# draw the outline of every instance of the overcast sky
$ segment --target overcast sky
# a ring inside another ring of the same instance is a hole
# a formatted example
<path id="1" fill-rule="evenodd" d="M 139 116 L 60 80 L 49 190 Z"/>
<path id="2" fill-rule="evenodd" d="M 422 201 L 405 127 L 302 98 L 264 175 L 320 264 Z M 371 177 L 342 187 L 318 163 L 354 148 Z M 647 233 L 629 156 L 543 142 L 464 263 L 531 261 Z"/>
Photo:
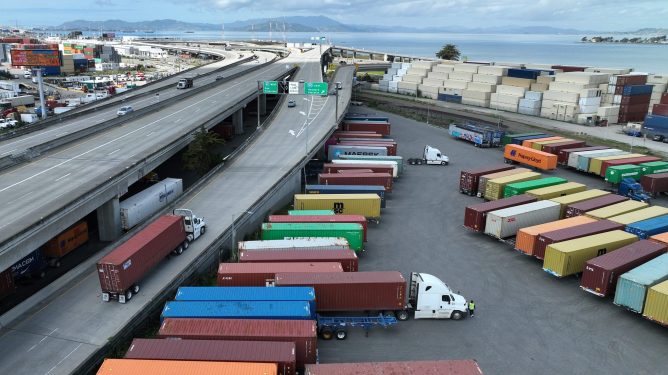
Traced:
<path id="1" fill-rule="evenodd" d="M 138 21 L 170 18 L 188 22 L 220 23 L 254 18 L 277 17 L 288 15 L 325 15 L 344 23 L 357 24 L 400 25 L 413 27 L 430 26 L 451 26 L 474 27 L 501 26 L 530 26 L 535 25 L 586 30 L 627 31 L 648 27 L 668 27 L 668 0 L 402 0 L 63 0 L 57 1 L 35 0 L 2 0 L 3 4 L 0 14 L 0 24 L 26 26 L 39 26 L 56 25 L 76 19 L 96 20 L 119 19 L 130 21 Z"/>

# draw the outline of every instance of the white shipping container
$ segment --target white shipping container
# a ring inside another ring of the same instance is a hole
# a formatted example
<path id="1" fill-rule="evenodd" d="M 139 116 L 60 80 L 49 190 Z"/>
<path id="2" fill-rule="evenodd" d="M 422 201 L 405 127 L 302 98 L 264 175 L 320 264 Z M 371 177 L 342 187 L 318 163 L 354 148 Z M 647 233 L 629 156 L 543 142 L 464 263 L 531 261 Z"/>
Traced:
<path id="1" fill-rule="evenodd" d="M 668 86 L 667 84 L 658 83 L 654 83 L 653 86 L 652 94 L 657 93 L 662 93 L 666 92 L 666 89 Z"/>
<path id="2" fill-rule="evenodd" d="M 401 68 L 399 69 L 403 69 L 406 70 L 410 68 L 411 67 L 411 63 L 401 63 Z"/>
<path id="3" fill-rule="evenodd" d="M 33 123 L 39 120 L 39 118 L 36 114 L 32 113 L 23 113 L 21 114 L 20 115 L 21 121 L 28 123 Z"/>
<path id="4" fill-rule="evenodd" d="M 497 66 L 502 66 L 512 68 L 524 68 L 524 64 L 520 63 L 510 62 L 497 62 L 493 64 Z"/>
<path id="5" fill-rule="evenodd" d="M 406 75 L 408 68 L 404 69 L 404 68 L 397 70 L 397 75 L 404 76 L 402 75 Z"/>
<path id="6" fill-rule="evenodd" d="M 389 86 L 388 88 L 388 92 L 393 93 L 398 93 L 398 87 L 396 86 Z"/>
<path id="7" fill-rule="evenodd" d="M 647 83 L 650 84 L 668 84 L 668 75 L 650 75 L 649 74 Z"/>
<path id="8" fill-rule="evenodd" d="M 454 71 L 454 66 L 452 65 L 448 65 L 441 64 L 437 65 L 432 68 L 432 72 L 437 72 L 448 73 Z"/>
<path id="9" fill-rule="evenodd" d="M 421 94 L 431 93 L 432 94 L 436 94 L 437 97 L 437 95 L 440 87 L 438 86 L 433 86 L 421 84 L 418 85 L 418 90 L 419 90 Z"/>
<path id="10" fill-rule="evenodd" d="M 517 113 L 518 109 L 517 105 L 502 103 L 497 102 L 493 103 L 491 100 L 489 108 L 501 110 L 511 112 Z"/>
<path id="11" fill-rule="evenodd" d="M 573 93 L 577 93 L 579 94 L 582 90 L 592 88 L 598 88 L 598 85 L 590 84 L 585 84 L 565 82 L 550 82 L 549 85 L 549 91 L 556 91 Z"/>
<path id="12" fill-rule="evenodd" d="M 406 75 L 414 75 L 422 77 L 426 77 L 426 76 L 429 71 L 428 69 L 424 69 L 412 67 L 411 68 L 407 70 Z"/>
<path id="13" fill-rule="evenodd" d="M 302 248 L 325 248 L 329 250 L 339 250 L 350 249 L 348 240 L 344 238 L 330 237 L 313 237 L 309 238 L 305 238 L 285 240 L 269 240 L 247 241 L 238 241 L 238 251 L 247 251 L 273 249 L 296 250 Z"/>
<path id="14" fill-rule="evenodd" d="M 548 90 L 543 93 L 543 100 L 552 100 L 569 103 L 577 103 L 579 99 L 579 93 L 573 93 L 557 91 Z"/>
<path id="15" fill-rule="evenodd" d="M 457 80 L 462 81 L 471 82 L 474 73 L 469 72 L 455 71 L 450 73 L 449 74 L 449 80 Z"/>
<path id="16" fill-rule="evenodd" d="M 621 104 L 622 96 L 623 95 L 614 95 L 613 98 L 612 103 L 617 105 Z"/>
<path id="17" fill-rule="evenodd" d="M 591 88 L 589 89 L 584 89 L 579 92 L 580 98 L 585 98 L 600 97 L 602 94 L 601 90 L 597 88 Z"/>
<path id="18" fill-rule="evenodd" d="M 521 87 L 526 89 L 530 88 L 532 83 L 535 83 L 535 81 L 530 79 L 519 78 L 511 77 L 502 77 L 502 81 L 501 82 L 503 85 Z"/>
<path id="19" fill-rule="evenodd" d="M 449 75 L 449 73 L 441 72 L 429 72 L 427 76 L 430 79 L 437 79 L 442 81 L 448 79 Z"/>
<path id="20" fill-rule="evenodd" d="M 401 69 L 402 65 L 402 63 L 396 62 L 395 62 L 391 64 L 391 68 L 394 69 Z"/>
<path id="21" fill-rule="evenodd" d="M 512 95 L 508 95 L 496 93 L 492 93 L 490 97 L 491 103 L 495 105 L 498 103 L 499 104 L 506 104 L 513 105 L 517 107 L 521 98 L 522 97 Z"/>
<path id="22" fill-rule="evenodd" d="M 387 166 L 391 166 L 393 169 L 393 176 L 394 178 L 398 177 L 398 162 L 390 160 L 389 161 L 383 160 L 359 160 L 339 159 L 335 159 L 330 162 L 336 164 L 374 164 Z"/>
<path id="23" fill-rule="evenodd" d="M 526 89 L 522 87 L 503 85 L 498 85 L 496 88 L 496 93 L 498 94 L 509 95 L 515 96 L 522 97 L 525 95 Z"/>
<path id="24" fill-rule="evenodd" d="M 474 74 L 471 81 L 476 82 L 483 83 L 492 84 L 496 85 L 501 83 L 502 77 L 500 76 L 484 74 Z"/>
<path id="25" fill-rule="evenodd" d="M 440 87 L 443 86 L 443 80 L 439 79 L 429 78 L 424 78 L 422 82 L 424 85 Z"/>
<path id="26" fill-rule="evenodd" d="M 578 104 L 581 106 L 600 106 L 601 100 L 602 99 L 599 95 L 599 97 L 580 97 Z M 585 113 L 590 113 L 588 112 L 582 112 Z"/>
<path id="27" fill-rule="evenodd" d="M 479 100 L 489 100 L 491 96 L 491 93 L 487 92 L 474 91 L 470 90 L 463 90 L 462 92 L 462 96 L 463 100 L 465 98 Z"/>
<path id="28" fill-rule="evenodd" d="M 576 118 L 576 122 L 583 125 L 588 124 L 594 124 L 598 118 L 599 117 L 595 114 L 591 113 L 586 113 L 582 114 L 578 114 Z"/>
<path id="29" fill-rule="evenodd" d="M 459 63 L 461 64 L 458 64 L 454 65 L 454 71 L 457 72 L 461 72 L 478 73 L 478 71 L 480 66 L 475 64 Z"/>
<path id="30" fill-rule="evenodd" d="M 503 66 L 480 66 L 478 69 L 477 73 L 480 74 L 486 74 L 498 76 L 503 76 L 507 74 L 508 68 L 509 67 Z"/>
<path id="31" fill-rule="evenodd" d="M 519 108 L 538 109 L 538 111 L 541 107 L 541 100 L 536 100 L 523 98 L 519 100 Z"/>
<path id="32" fill-rule="evenodd" d="M 571 153 L 569 155 L 568 162 L 568 166 L 577 170 L 578 166 L 578 161 L 581 156 L 587 158 L 600 154 L 605 153 L 612 153 L 621 150 L 615 149 L 604 149 L 602 150 L 586 151 Z"/>
<path id="33" fill-rule="evenodd" d="M 422 83 L 423 76 L 417 75 L 408 74 L 404 76 L 403 77 L 402 82 L 417 83 Z"/>
<path id="34" fill-rule="evenodd" d="M 468 83 L 469 82 L 458 80 L 453 80 L 447 79 L 449 80 L 444 80 L 443 85 L 444 87 L 453 89 L 457 89 L 462 90 L 467 89 Z"/>
<path id="35" fill-rule="evenodd" d="M 488 93 L 496 92 L 496 86 L 495 84 L 491 84 L 478 82 L 469 82 L 467 88 L 468 90 L 484 92 L 490 92 Z"/>
<path id="36" fill-rule="evenodd" d="M 393 76 L 392 81 L 398 82 L 402 81 L 403 76 L 395 75 L 397 76 Z"/>
<path id="37" fill-rule="evenodd" d="M 532 91 L 526 91 L 524 96 L 526 99 L 535 100 L 542 100 L 543 96 L 543 94 L 542 92 Z"/>
<path id="38" fill-rule="evenodd" d="M 394 88 L 396 89 L 398 87 L 398 83 L 401 81 L 392 81 L 388 82 L 389 89 L 390 88 Z"/>
<path id="39" fill-rule="evenodd" d="M 167 178 L 152 186 L 120 202 L 120 207 L 121 225 L 124 230 L 128 230 L 146 219 L 171 203 L 183 193 L 182 179 Z"/>
<path id="40" fill-rule="evenodd" d="M 433 66 L 437 65 L 439 63 L 436 61 L 416 61 L 412 63 L 411 67 L 414 68 L 418 68 L 427 70 L 431 70 Z"/>
<path id="41" fill-rule="evenodd" d="M 489 107 L 490 102 L 489 99 L 484 100 L 462 97 L 462 104 L 479 107 L 485 107 L 485 108 Z"/>
<path id="42" fill-rule="evenodd" d="M 599 106 L 597 105 L 579 105 L 578 108 L 578 112 L 582 114 L 596 114 L 598 110 Z"/>
<path id="43" fill-rule="evenodd" d="M 537 77 L 536 82 L 542 84 L 549 84 L 549 83 L 554 81 L 555 80 L 555 76 L 553 75 L 542 75 Z"/>
<path id="44" fill-rule="evenodd" d="M 618 116 L 619 114 L 620 107 L 618 106 L 601 106 L 597 111 L 597 115 L 601 117 L 614 116 Z"/>
<path id="45" fill-rule="evenodd" d="M 413 82 L 407 82 L 401 81 L 403 82 L 398 82 L 398 86 L 397 84 L 398 89 L 404 89 L 413 90 L 417 90 L 418 84 Z"/>
<path id="46" fill-rule="evenodd" d="M 596 84 L 605 83 L 609 81 L 610 74 L 604 73 L 582 72 L 567 72 L 565 73 L 560 73 L 556 74 L 555 81 L 560 82 L 567 82 L 585 84 Z"/>
<path id="47" fill-rule="evenodd" d="M 515 236 L 519 229 L 558 220 L 560 215 L 561 204 L 547 200 L 540 201 L 508 208 L 490 212 L 487 214 L 485 230 L 485 234 L 501 239 Z"/>
<path id="48" fill-rule="evenodd" d="M 544 83 L 532 83 L 530 87 L 530 91 L 539 92 L 543 92 L 548 90 L 548 84 Z"/>
<path id="49" fill-rule="evenodd" d="M 526 115 L 537 116 L 539 116 L 541 111 L 541 107 L 537 108 L 533 109 L 533 108 L 522 107 L 518 107 L 518 113 Z"/>

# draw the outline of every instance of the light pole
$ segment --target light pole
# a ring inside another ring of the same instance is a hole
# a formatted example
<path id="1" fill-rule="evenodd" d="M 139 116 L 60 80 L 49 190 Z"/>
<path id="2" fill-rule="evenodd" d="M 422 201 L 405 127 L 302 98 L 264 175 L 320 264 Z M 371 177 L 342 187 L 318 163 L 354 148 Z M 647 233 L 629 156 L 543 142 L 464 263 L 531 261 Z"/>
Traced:
<path id="1" fill-rule="evenodd" d="M 231 259 L 236 260 L 238 256 L 237 252 L 236 231 L 235 224 L 236 215 L 240 215 L 238 216 L 241 217 L 246 214 L 253 214 L 253 212 L 251 211 L 243 211 L 237 214 L 233 213 L 232 216 L 232 230 L 231 239 L 232 243 L 231 252 Z M 219 258 L 219 262 L 220 264 L 220 260 Z"/>

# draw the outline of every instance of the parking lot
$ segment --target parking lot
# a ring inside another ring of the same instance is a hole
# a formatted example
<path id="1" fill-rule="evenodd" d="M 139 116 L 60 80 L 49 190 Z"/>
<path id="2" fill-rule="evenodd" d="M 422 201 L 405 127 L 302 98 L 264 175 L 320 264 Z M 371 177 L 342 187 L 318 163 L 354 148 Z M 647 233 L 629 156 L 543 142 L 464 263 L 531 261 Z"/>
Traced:
<path id="1" fill-rule="evenodd" d="M 499 149 L 479 149 L 449 137 L 446 130 L 363 107 L 353 107 L 355 112 L 389 116 L 392 124 L 392 136 L 398 143 L 398 154 L 405 158 L 420 156 L 425 143 L 440 149 L 452 160 L 449 166 L 408 166 L 390 194 L 379 225 L 370 225 L 367 251 L 360 261 L 360 271 L 399 270 L 407 277 L 411 271 L 430 273 L 440 278 L 467 298 L 476 301 L 476 317 L 460 321 L 440 320 L 410 320 L 384 330 L 376 328 L 366 338 L 362 330 L 352 330 L 347 341 L 319 341 L 320 363 L 405 360 L 452 359 L 476 359 L 486 375 L 505 374 L 665 374 L 668 368 L 668 329 L 660 326 L 614 305 L 610 299 L 601 299 L 582 291 L 576 278 L 557 279 L 542 270 L 542 264 L 481 233 L 471 233 L 462 227 L 465 206 L 483 201 L 479 198 L 461 195 L 458 188 L 460 170 L 502 164 L 503 158 Z M 602 179 L 561 169 L 549 174 L 585 184 L 592 188 L 607 188 Z M 652 203 L 668 206 L 668 200 L 661 198 Z"/>

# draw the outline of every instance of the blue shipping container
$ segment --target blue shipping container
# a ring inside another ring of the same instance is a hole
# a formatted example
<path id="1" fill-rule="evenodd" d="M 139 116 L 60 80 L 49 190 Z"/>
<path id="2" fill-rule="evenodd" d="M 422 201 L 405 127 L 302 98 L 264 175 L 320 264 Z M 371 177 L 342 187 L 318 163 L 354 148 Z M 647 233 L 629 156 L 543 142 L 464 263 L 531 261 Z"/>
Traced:
<path id="1" fill-rule="evenodd" d="M 315 318 L 315 311 L 311 311 L 309 302 L 303 301 L 199 301 L 171 301 L 166 303 L 161 315 L 161 321 L 167 318 L 192 318 L 247 319 L 267 319 L 290 320 L 310 320 Z"/>
<path id="2" fill-rule="evenodd" d="M 309 302 L 311 311 L 315 311 L 315 292 L 313 287 L 283 287 L 279 288 L 273 287 L 180 287 L 175 297 L 175 301 L 304 301 Z"/>
<path id="3" fill-rule="evenodd" d="M 664 215 L 650 219 L 637 222 L 627 225 L 625 229 L 626 232 L 636 235 L 642 239 L 646 239 L 654 235 L 666 232 L 668 232 L 668 215 Z"/>
<path id="4" fill-rule="evenodd" d="M 361 194 L 376 193 L 381 199 L 381 208 L 386 208 L 385 188 L 384 186 L 366 185 L 306 185 L 305 190 L 305 194 Z"/>
<path id="5" fill-rule="evenodd" d="M 389 122 L 389 117 L 375 116 L 355 115 L 346 115 L 344 119 L 344 120 L 365 121 L 380 121 Z"/>
<path id="6" fill-rule="evenodd" d="M 459 103 L 461 103 L 462 97 L 459 95 L 442 94 L 438 94 L 438 100 L 441 101 Z"/>
<path id="7" fill-rule="evenodd" d="M 11 266 L 11 272 L 14 280 L 18 280 L 33 277 L 41 277 L 48 266 L 48 264 L 40 249 L 37 249 L 20 260 Z"/>
<path id="8" fill-rule="evenodd" d="M 510 68 L 512 69 L 508 69 L 507 74 L 508 77 L 521 78 L 526 79 L 530 79 L 534 80 L 541 74 L 541 70 L 526 69 L 522 69 Z"/>
<path id="9" fill-rule="evenodd" d="M 656 131 L 668 131 L 668 116 L 664 116 L 652 114 L 648 114 L 644 121 L 643 129 L 647 130 Z"/>
<path id="10" fill-rule="evenodd" d="M 624 96 L 628 96 L 643 95 L 652 94 L 653 89 L 653 85 L 627 85 L 625 86 L 624 86 L 622 95 Z"/>
<path id="11" fill-rule="evenodd" d="M 635 268 L 619 277 L 615 293 L 614 304 L 621 306 L 638 313 L 642 313 L 645 301 L 647 290 L 653 286 L 668 279 L 668 254 L 664 254 L 642 265 Z"/>
<path id="12" fill-rule="evenodd" d="M 538 134 L 536 135 L 529 136 L 515 137 L 510 140 L 512 144 L 522 145 L 523 140 L 537 139 L 550 137 L 550 135 L 544 134 Z"/>

